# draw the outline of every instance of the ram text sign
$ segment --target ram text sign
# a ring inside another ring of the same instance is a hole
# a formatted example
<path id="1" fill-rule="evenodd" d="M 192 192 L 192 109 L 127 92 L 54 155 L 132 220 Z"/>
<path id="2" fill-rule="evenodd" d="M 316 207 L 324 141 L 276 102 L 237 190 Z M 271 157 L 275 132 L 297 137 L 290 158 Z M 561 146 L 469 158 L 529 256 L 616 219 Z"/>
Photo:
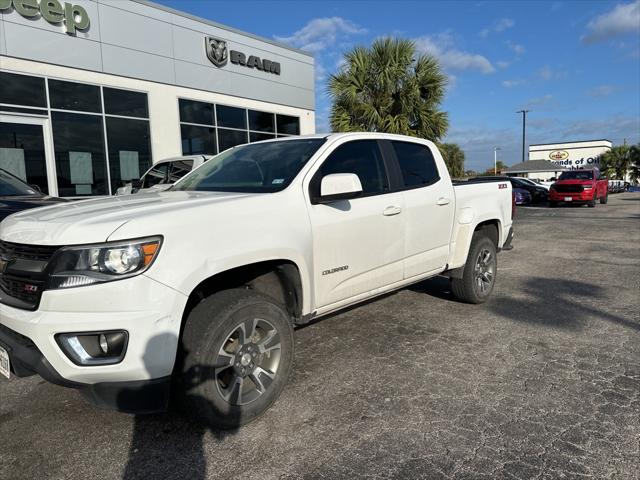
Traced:
<path id="1" fill-rule="evenodd" d="M 249 68 L 256 69 L 270 74 L 280 75 L 281 69 L 280 63 L 266 59 L 262 59 L 254 55 L 246 56 L 245 53 L 234 50 L 230 50 L 226 41 L 215 37 L 207 36 L 205 39 L 205 50 L 207 57 L 215 66 L 220 68 L 226 65 L 228 58 L 234 64 Z"/>
<path id="2" fill-rule="evenodd" d="M 3 12 L 12 8 L 18 13 L 26 18 L 35 18 L 40 16 L 48 22 L 52 24 L 64 24 L 65 30 L 68 34 L 75 35 L 77 30 L 86 30 L 90 24 L 90 20 L 87 12 L 83 7 L 69 3 L 62 4 L 57 0 L 0 0 L 0 11 Z"/>

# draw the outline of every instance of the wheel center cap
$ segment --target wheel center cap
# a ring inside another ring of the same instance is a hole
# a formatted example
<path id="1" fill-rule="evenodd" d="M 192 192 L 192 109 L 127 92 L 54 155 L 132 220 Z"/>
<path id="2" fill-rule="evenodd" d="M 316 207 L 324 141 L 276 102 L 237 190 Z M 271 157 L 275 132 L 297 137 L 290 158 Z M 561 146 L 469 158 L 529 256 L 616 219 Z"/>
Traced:
<path id="1" fill-rule="evenodd" d="M 245 367 L 251 363 L 252 358 L 251 354 L 247 353 L 244 353 L 240 359 L 240 362 L 243 367 Z"/>

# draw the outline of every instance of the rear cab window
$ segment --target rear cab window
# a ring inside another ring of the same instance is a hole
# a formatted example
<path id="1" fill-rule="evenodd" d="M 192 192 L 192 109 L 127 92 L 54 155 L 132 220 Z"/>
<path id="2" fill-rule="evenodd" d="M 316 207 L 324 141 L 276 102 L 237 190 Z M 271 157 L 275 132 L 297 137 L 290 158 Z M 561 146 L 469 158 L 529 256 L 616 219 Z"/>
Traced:
<path id="1" fill-rule="evenodd" d="M 416 143 L 397 141 L 390 141 L 391 145 L 395 153 L 401 173 L 402 182 L 405 189 L 419 188 L 430 185 L 437 182 L 440 178 L 433 154 L 428 146 Z"/>

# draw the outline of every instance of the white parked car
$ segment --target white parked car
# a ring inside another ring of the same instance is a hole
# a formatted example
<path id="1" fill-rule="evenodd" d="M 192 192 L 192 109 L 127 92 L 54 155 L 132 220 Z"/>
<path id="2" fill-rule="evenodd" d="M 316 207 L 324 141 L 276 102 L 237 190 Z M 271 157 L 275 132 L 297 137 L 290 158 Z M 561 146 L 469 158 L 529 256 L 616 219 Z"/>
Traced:
<path id="1" fill-rule="evenodd" d="M 150 412 L 166 409 L 171 388 L 190 413 L 217 427 L 232 428 L 256 418 L 278 398 L 292 369 L 294 326 L 436 275 L 450 276 L 453 295 L 464 302 L 479 303 L 488 300 L 497 279 L 497 252 L 511 247 L 513 207 L 511 184 L 506 181 L 453 184 L 437 147 L 431 142 L 410 137 L 372 133 L 347 133 L 279 139 L 235 147 L 218 155 L 176 183 L 171 191 L 107 198 L 41 208 L 9 216 L 0 225 L 0 373 L 19 376 L 37 373 L 50 382 L 78 389 L 95 402 L 129 412 Z"/>
<path id="2" fill-rule="evenodd" d="M 143 174 L 139 180 L 135 180 L 128 184 L 117 189 L 116 195 L 124 195 L 156 191 L 162 191 L 167 189 L 188 173 L 199 166 L 212 157 L 211 155 L 194 155 L 171 158 L 159 161 L 153 165 Z"/>

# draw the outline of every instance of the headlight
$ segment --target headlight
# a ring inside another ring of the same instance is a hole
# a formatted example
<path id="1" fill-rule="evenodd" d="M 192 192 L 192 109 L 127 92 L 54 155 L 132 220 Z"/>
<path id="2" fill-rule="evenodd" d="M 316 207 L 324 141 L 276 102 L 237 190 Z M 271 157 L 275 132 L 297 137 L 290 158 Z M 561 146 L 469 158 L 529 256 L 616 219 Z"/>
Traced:
<path id="1" fill-rule="evenodd" d="M 58 251 L 52 261 L 49 271 L 48 289 L 56 289 L 76 287 L 111 281 L 138 275 L 149 268 L 158 254 L 162 241 L 162 237 L 150 237 L 141 239 L 100 244 L 65 247 Z"/>
<path id="2" fill-rule="evenodd" d="M 590 184 L 584 184 L 582 185 L 583 189 L 591 189 L 592 187 L 592 185 Z"/>

